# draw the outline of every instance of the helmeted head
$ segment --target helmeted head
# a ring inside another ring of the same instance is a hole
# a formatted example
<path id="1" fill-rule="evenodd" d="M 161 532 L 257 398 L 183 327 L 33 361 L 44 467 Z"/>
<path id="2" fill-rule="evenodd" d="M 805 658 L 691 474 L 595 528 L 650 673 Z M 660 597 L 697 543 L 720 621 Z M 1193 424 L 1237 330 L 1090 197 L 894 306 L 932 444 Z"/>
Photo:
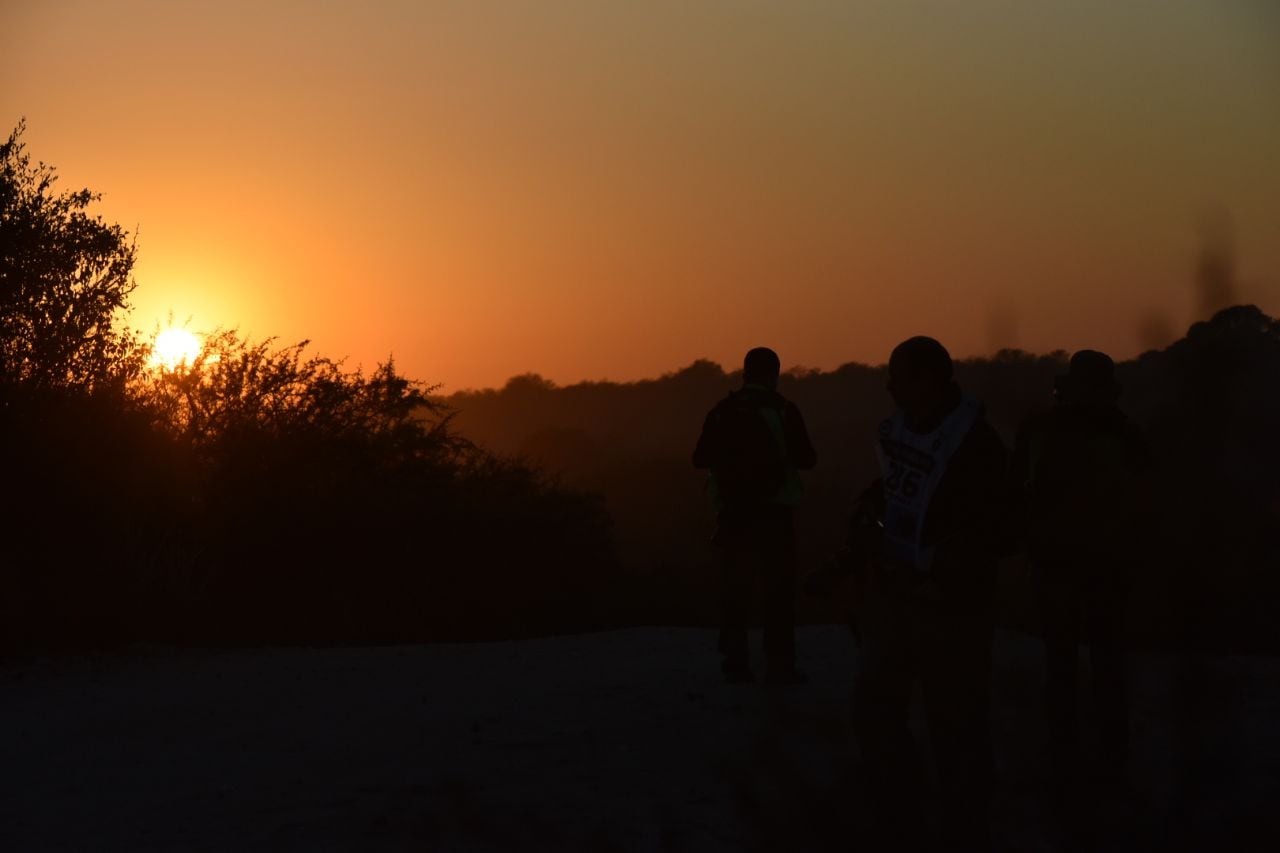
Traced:
<path id="1" fill-rule="evenodd" d="M 743 373 L 743 379 L 744 383 L 761 385 L 772 389 L 777 387 L 780 371 L 780 360 L 778 356 L 773 350 L 766 347 L 758 347 L 750 350 L 744 358 Z"/>
<path id="2" fill-rule="evenodd" d="M 893 350 L 889 362 L 889 378 L 887 388 L 897 406 L 910 417 L 924 417 L 941 407 L 952 392 L 953 382 L 953 362 L 947 350 L 934 338 L 918 336 L 904 341 Z"/>
<path id="3" fill-rule="evenodd" d="M 1072 356 L 1067 373 L 1054 377 L 1054 394 L 1058 401 L 1067 404 L 1092 405 L 1112 405 L 1119 398 L 1120 386 L 1115 379 L 1115 365 L 1111 357 L 1101 352 L 1090 350 L 1080 350 Z"/>

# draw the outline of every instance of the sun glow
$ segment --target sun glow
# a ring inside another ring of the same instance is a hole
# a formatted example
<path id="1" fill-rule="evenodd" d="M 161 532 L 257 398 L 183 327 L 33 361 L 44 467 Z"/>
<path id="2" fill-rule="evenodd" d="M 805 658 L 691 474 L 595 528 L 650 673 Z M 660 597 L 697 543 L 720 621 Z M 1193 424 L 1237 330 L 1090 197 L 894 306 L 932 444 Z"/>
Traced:
<path id="1" fill-rule="evenodd" d="M 171 327 L 160 332 L 155 339 L 151 356 L 152 365 L 168 370 L 192 364 L 201 352 L 202 346 L 197 336 L 183 328 Z"/>

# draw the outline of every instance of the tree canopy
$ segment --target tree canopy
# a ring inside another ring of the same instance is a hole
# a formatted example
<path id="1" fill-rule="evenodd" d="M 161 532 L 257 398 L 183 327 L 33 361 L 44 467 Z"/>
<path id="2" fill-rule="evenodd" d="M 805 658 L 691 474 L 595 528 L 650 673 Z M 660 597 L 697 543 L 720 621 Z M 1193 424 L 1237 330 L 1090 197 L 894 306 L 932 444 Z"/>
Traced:
<path id="1" fill-rule="evenodd" d="M 95 387 L 125 379 L 142 364 L 140 352 L 133 334 L 117 327 L 117 313 L 127 309 L 129 296 L 136 286 L 132 273 L 137 248 L 133 237 L 118 225 L 107 223 L 88 209 L 101 196 L 86 189 L 56 192 L 57 170 L 42 162 L 32 163 L 24 142 L 25 122 L 20 122 L 0 146 L 0 382 L 19 382 L 40 388 Z"/>

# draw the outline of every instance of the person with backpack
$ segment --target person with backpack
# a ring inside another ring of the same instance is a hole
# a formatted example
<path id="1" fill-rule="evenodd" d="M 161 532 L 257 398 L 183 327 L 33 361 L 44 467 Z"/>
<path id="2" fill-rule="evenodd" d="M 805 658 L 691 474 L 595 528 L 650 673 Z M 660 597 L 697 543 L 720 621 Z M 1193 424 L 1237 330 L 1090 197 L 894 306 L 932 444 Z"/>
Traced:
<path id="1" fill-rule="evenodd" d="M 733 684 L 754 681 L 748 638 L 754 587 L 758 580 L 763 588 L 763 648 L 766 659 L 765 681 L 791 685 L 805 680 L 796 664 L 795 631 L 796 549 L 793 515 L 803 493 L 798 471 L 813 468 L 817 458 L 799 409 L 777 392 L 781 361 L 773 350 L 761 347 L 750 350 L 744 360 L 743 385 L 714 406 L 707 416 L 692 457 L 695 468 L 710 470 L 707 487 L 717 514 L 717 527 L 713 540 L 721 552 L 723 573 L 719 648 L 725 680 Z"/>
<path id="2" fill-rule="evenodd" d="M 1099 758 L 1104 769 L 1117 774 L 1126 762 L 1129 740 L 1126 666 L 1123 631 L 1129 588 L 1129 567 L 1137 560 L 1144 502 L 1140 491 L 1150 453 L 1144 437 L 1118 407 L 1119 390 L 1113 359 L 1101 352 L 1082 350 L 1071 357 L 1068 372 L 1055 378 L 1055 407 L 1026 420 L 1018 432 L 1010 475 L 1021 497 L 1021 523 L 1042 630 L 1047 670 L 1046 699 L 1054 783 L 1068 782 L 1077 756 L 1077 648 L 1083 628 L 1089 639 Z"/>
<path id="3" fill-rule="evenodd" d="M 934 338 L 914 337 L 898 345 L 890 356 L 888 388 L 897 410 L 879 425 L 876 448 L 881 474 L 858 498 L 847 545 L 838 559 L 805 580 L 806 591 L 824 596 L 841 575 L 856 575 L 859 592 L 855 606 L 858 669 L 853 696 L 853 721 L 866 772 L 872 822 L 866 827 L 870 849 L 929 849 L 934 841 L 925 807 L 927 770 L 907 723 L 914 685 L 919 682 L 937 781 L 937 834 L 943 849 L 976 850 L 988 848 L 992 763 L 988 716 L 995 577 L 1007 510 L 1006 449 L 977 400 L 963 393 L 953 378 L 953 363 L 947 350 Z"/>

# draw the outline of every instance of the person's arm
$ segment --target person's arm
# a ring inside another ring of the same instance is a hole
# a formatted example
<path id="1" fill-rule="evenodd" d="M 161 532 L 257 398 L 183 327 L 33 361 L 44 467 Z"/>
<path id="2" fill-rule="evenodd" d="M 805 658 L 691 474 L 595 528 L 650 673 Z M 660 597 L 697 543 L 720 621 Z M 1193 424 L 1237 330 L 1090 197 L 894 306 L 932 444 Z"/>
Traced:
<path id="1" fill-rule="evenodd" d="M 1125 435 L 1126 455 L 1129 466 L 1136 475 L 1144 477 L 1149 474 L 1153 466 L 1153 452 L 1144 432 L 1139 427 L 1128 423 Z"/>
<path id="2" fill-rule="evenodd" d="M 1159 525 L 1158 500 L 1154 455 L 1151 446 L 1142 430 L 1130 423 L 1126 437 L 1126 456 L 1133 480 L 1129 498 L 1129 509 L 1132 534 L 1128 541 L 1134 543 L 1132 559 L 1140 559 L 1145 552 L 1139 543 L 1145 543 L 1155 535 Z"/>
<path id="3" fill-rule="evenodd" d="M 882 554 L 883 529 L 882 524 L 886 510 L 886 502 L 882 478 L 876 478 L 859 496 L 854 503 L 848 523 L 846 547 L 862 563 L 880 558 Z"/>
<path id="4" fill-rule="evenodd" d="M 884 482 L 882 477 L 876 477 L 854 502 L 851 519 L 855 521 L 866 516 L 872 521 L 882 521 L 887 507 L 886 498 L 884 492 Z"/>
<path id="5" fill-rule="evenodd" d="M 709 469 L 715 467 L 721 443 L 719 433 L 719 414 L 718 409 L 712 409 L 706 417 L 692 457 L 693 466 L 698 469 Z"/>
<path id="6" fill-rule="evenodd" d="M 988 425 L 983 441 L 980 483 L 976 493 L 975 523 L 981 532 L 984 546 L 1001 553 L 1007 538 L 1011 500 L 1008 475 L 1009 454 L 998 433 Z"/>
<path id="7" fill-rule="evenodd" d="M 1005 511 L 1002 529 L 1002 552 L 1009 556 L 1025 550 L 1031 515 L 1030 472 L 1030 453 L 1031 435 L 1037 427 L 1036 419 L 1028 419 L 1019 427 L 1010 461 L 1005 491 Z"/>
<path id="8" fill-rule="evenodd" d="M 959 558 L 966 559 L 994 556 L 1002 551 L 1008 523 L 1009 504 L 1008 481 L 1008 454 L 1000 437 L 988 423 L 979 422 L 958 450 L 944 476 L 951 483 L 945 483 L 951 492 L 947 497 L 947 522 L 939 532 L 938 546 Z"/>
<path id="9" fill-rule="evenodd" d="M 1024 491 L 1030 478 L 1030 435 L 1033 428 L 1033 422 L 1029 419 L 1021 424 L 1018 430 L 1013 451 L 1010 457 L 1009 472 L 1009 484 L 1011 490 Z"/>
<path id="10" fill-rule="evenodd" d="M 855 499 L 849 518 L 846 541 L 839 551 L 803 579 L 802 586 L 807 595 L 820 598 L 827 596 L 838 583 L 851 576 L 855 577 L 860 588 L 864 582 L 868 565 L 880 558 L 882 545 L 882 530 L 879 525 L 884 513 L 883 481 L 878 478 Z"/>
<path id="11" fill-rule="evenodd" d="M 789 464 L 799 470 L 810 470 L 816 465 L 816 452 L 812 445 L 804 420 L 798 408 L 792 403 L 788 403 L 784 413 L 784 431 L 787 443 Z"/>

